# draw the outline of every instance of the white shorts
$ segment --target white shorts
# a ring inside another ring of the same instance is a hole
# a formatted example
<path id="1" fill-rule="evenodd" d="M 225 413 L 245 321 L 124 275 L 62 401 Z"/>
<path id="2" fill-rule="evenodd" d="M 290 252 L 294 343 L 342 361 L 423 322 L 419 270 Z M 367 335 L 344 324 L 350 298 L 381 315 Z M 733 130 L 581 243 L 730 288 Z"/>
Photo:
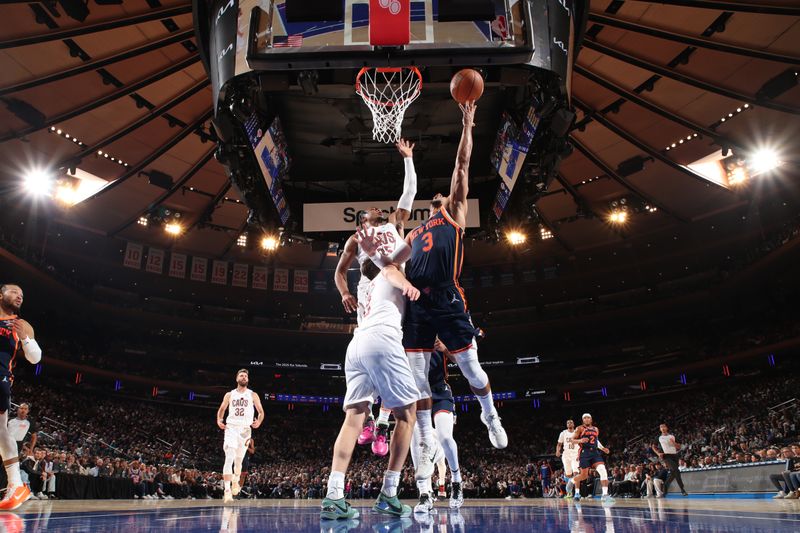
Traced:
<path id="1" fill-rule="evenodd" d="M 402 334 L 399 330 L 389 327 L 372 327 L 366 330 L 358 330 L 348 346 L 345 365 L 347 389 L 343 406 L 345 410 L 349 406 L 364 402 L 375 402 L 379 395 L 382 401 L 382 407 L 389 409 L 399 408 L 416 402 L 420 397 L 413 378 L 407 356 L 401 342 Z"/>
<path id="2" fill-rule="evenodd" d="M 562 452 L 562 462 L 564 469 L 565 474 L 569 476 L 570 475 L 580 472 L 578 454 L 570 454 Z"/>
<path id="3" fill-rule="evenodd" d="M 252 428 L 249 426 L 243 426 L 228 424 L 225 428 L 223 449 L 230 449 L 237 451 L 246 450 L 248 441 L 251 437 L 251 432 Z"/>

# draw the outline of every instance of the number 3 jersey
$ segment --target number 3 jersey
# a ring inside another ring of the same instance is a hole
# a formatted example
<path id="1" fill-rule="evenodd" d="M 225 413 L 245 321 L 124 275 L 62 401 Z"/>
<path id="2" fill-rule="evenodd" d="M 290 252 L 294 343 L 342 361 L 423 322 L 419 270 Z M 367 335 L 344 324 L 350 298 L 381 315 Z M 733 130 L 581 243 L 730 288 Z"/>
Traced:
<path id="1" fill-rule="evenodd" d="M 446 210 L 442 208 L 421 225 L 412 231 L 410 235 L 412 250 L 411 256 L 406 265 L 406 275 L 410 282 L 420 289 L 427 287 L 440 287 L 446 284 L 458 284 L 463 262 L 463 230 L 452 218 Z"/>
<path id="2" fill-rule="evenodd" d="M 253 392 L 248 388 L 243 392 L 239 392 L 237 388 L 230 392 L 230 399 L 228 416 L 226 420 L 226 425 L 249 426 L 254 422 L 254 411 Z"/>
<path id="3" fill-rule="evenodd" d="M 380 243 L 378 247 L 378 253 L 385 256 L 391 255 L 396 249 L 399 243 L 403 240 L 395 226 L 389 222 L 380 226 L 374 228 L 376 241 Z M 359 280 L 357 295 L 358 304 L 357 313 L 358 324 L 361 325 L 365 310 L 365 302 L 367 298 L 367 290 L 370 284 L 370 280 L 362 274 Z M 365 261 L 370 261 L 369 256 L 362 250 L 360 246 L 357 246 L 357 257 L 359 268 L 363 265 Z"/>

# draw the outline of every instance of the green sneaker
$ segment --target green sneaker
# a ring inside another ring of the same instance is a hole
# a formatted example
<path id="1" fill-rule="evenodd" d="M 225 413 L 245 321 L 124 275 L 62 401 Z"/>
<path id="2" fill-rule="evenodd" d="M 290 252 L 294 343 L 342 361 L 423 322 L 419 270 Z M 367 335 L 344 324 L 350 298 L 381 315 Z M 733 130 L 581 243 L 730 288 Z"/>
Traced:
<path id="1" fill-rule="evenodd" d="M 331 520 L 346 519 L 353 519 L 359 517 L 359 512 L 348 504 L 344 498 L 334 500 L 334 499 L 325 498 L 322 502 L 320 516 L 321 519 Z"/>
<path id="2" fill-rule="evenodd" d="M 379 513 L 399 517 L 407 517 L 411 515 L 412 510 L 410 506 L 402 504 L 396 496 L 390 498 L 381 491 L 373 507 L 373 510 Z"/>

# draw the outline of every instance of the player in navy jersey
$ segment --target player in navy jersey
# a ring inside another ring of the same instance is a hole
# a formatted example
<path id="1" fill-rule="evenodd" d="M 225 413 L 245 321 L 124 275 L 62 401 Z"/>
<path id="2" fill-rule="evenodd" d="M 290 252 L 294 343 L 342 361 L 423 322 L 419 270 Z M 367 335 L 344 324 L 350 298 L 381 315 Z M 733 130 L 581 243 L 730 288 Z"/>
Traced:
<path id="1" fill-rule="evenodd" d="M 472 131 L 476 107 L 473 101 L 462 106 L 463 128 L 448 196 L 437 194 L 431 202 L 429 219 L 407 235 L 406 240 L 412 248 L 411 256 L 406 265 L 406 277 L 423 293 L 419 299 L 409 305 L 404 322 L 404 343 L 422 398 L 417 405 L 417 426 L 414 431 L 420 431 L 421 461 L 430 460 L 437 448 L 432 426 L 431 413 L 432 402 L 428 377 L 429 361 L 437 335 L 451 351 L 482 407 L 481 419 L 488 429 L 490 441 L 494 447 L 501 449 L 507 447 L 507 436 L 494 407 L 489 380 L 478 360 L 475 332 L 467 307 L 465 295 L 459 284 L 464 252 L 463 240 L 467 214 L 468 174 L 473 142 Z"/>
<path id="2" fill-rule="evenodd" d="M 31 497 L 30 491 L 23 483 L 20 476 L 19 454 L 16 442 L 7 428 L 13 372 L 20 350 L 31 364 L 37 364 L 41 359 L 42 351 L 34 337 L 34 330 L 28 322 L 18 317 L 23 301 L 23 291 L 18 285 L 7 284 L 0 286 L 0 451 L 8 480 L 8 487 L 4 497 L 0 504 L 0 511 L 16 509 Z"/>
<path id="3" fill-rule="evenodd" d="M 602 499 L 604 503 L 611 503 L 615 502 L 608 494 L 608 475 L 600 450 L 606 453 L 610 452 L 599 440 L 599 429 L 593 425 L 592 415 L 585 413 L 582 417 L 583 424 L 577 428 L 573 436 L 573 441 L 580 444 L 579 458 L 580 474 L 573 479 L 575 486 L 575 500 L 580 500 L 580 482 L 588 478 L 589 467 L 594 468 L 600 477 L 602 489 Z"/>

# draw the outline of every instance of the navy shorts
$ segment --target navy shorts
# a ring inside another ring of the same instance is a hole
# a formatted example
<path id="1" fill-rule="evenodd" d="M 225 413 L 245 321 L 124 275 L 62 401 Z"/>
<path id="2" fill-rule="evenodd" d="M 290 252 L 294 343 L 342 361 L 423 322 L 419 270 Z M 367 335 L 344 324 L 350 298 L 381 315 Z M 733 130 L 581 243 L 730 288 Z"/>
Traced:
<path id="1" fill-rule="evenodd" d="M 434 342 L 437 335 L 452 353 L 463 352 L 470 348 L 476 335 L 476 331 L 467 308 L 463 291 L 451 282 L 437 287 L 418 287 L 421 292 L 420 298 L 407 306 L 403 330 L 404 334 L 403 343 L 406 351 L 433 351 Z"/>
<path id="2" fill-rule="evenodd" d="M 599 451 L 597 450 L 593 450 L 591 451 L 581 452 L 579 459 L 579 465 L 581 469 L 588 468 L 592 467 L 598 464 L 604 464 L 604 461 Z"/>
<path id="3" fill-rule="evenodd" d="M 434 417 L 438 412 L 442 411 L 449 412 L 455 414 L 455 408 L 454 403 L 452 399 L 444 400 L 438 400 L 434 399 L 433 402 L 431 412 Z"/>
<path id="4" fill-rule="evenodd" d="M 10 407 L 11 395 L 11 384 L 12 386 L 11 378 L 7 376 L 2 376 L 0 379 L 0 413 L 4 413 L 9 411 Z"/>

